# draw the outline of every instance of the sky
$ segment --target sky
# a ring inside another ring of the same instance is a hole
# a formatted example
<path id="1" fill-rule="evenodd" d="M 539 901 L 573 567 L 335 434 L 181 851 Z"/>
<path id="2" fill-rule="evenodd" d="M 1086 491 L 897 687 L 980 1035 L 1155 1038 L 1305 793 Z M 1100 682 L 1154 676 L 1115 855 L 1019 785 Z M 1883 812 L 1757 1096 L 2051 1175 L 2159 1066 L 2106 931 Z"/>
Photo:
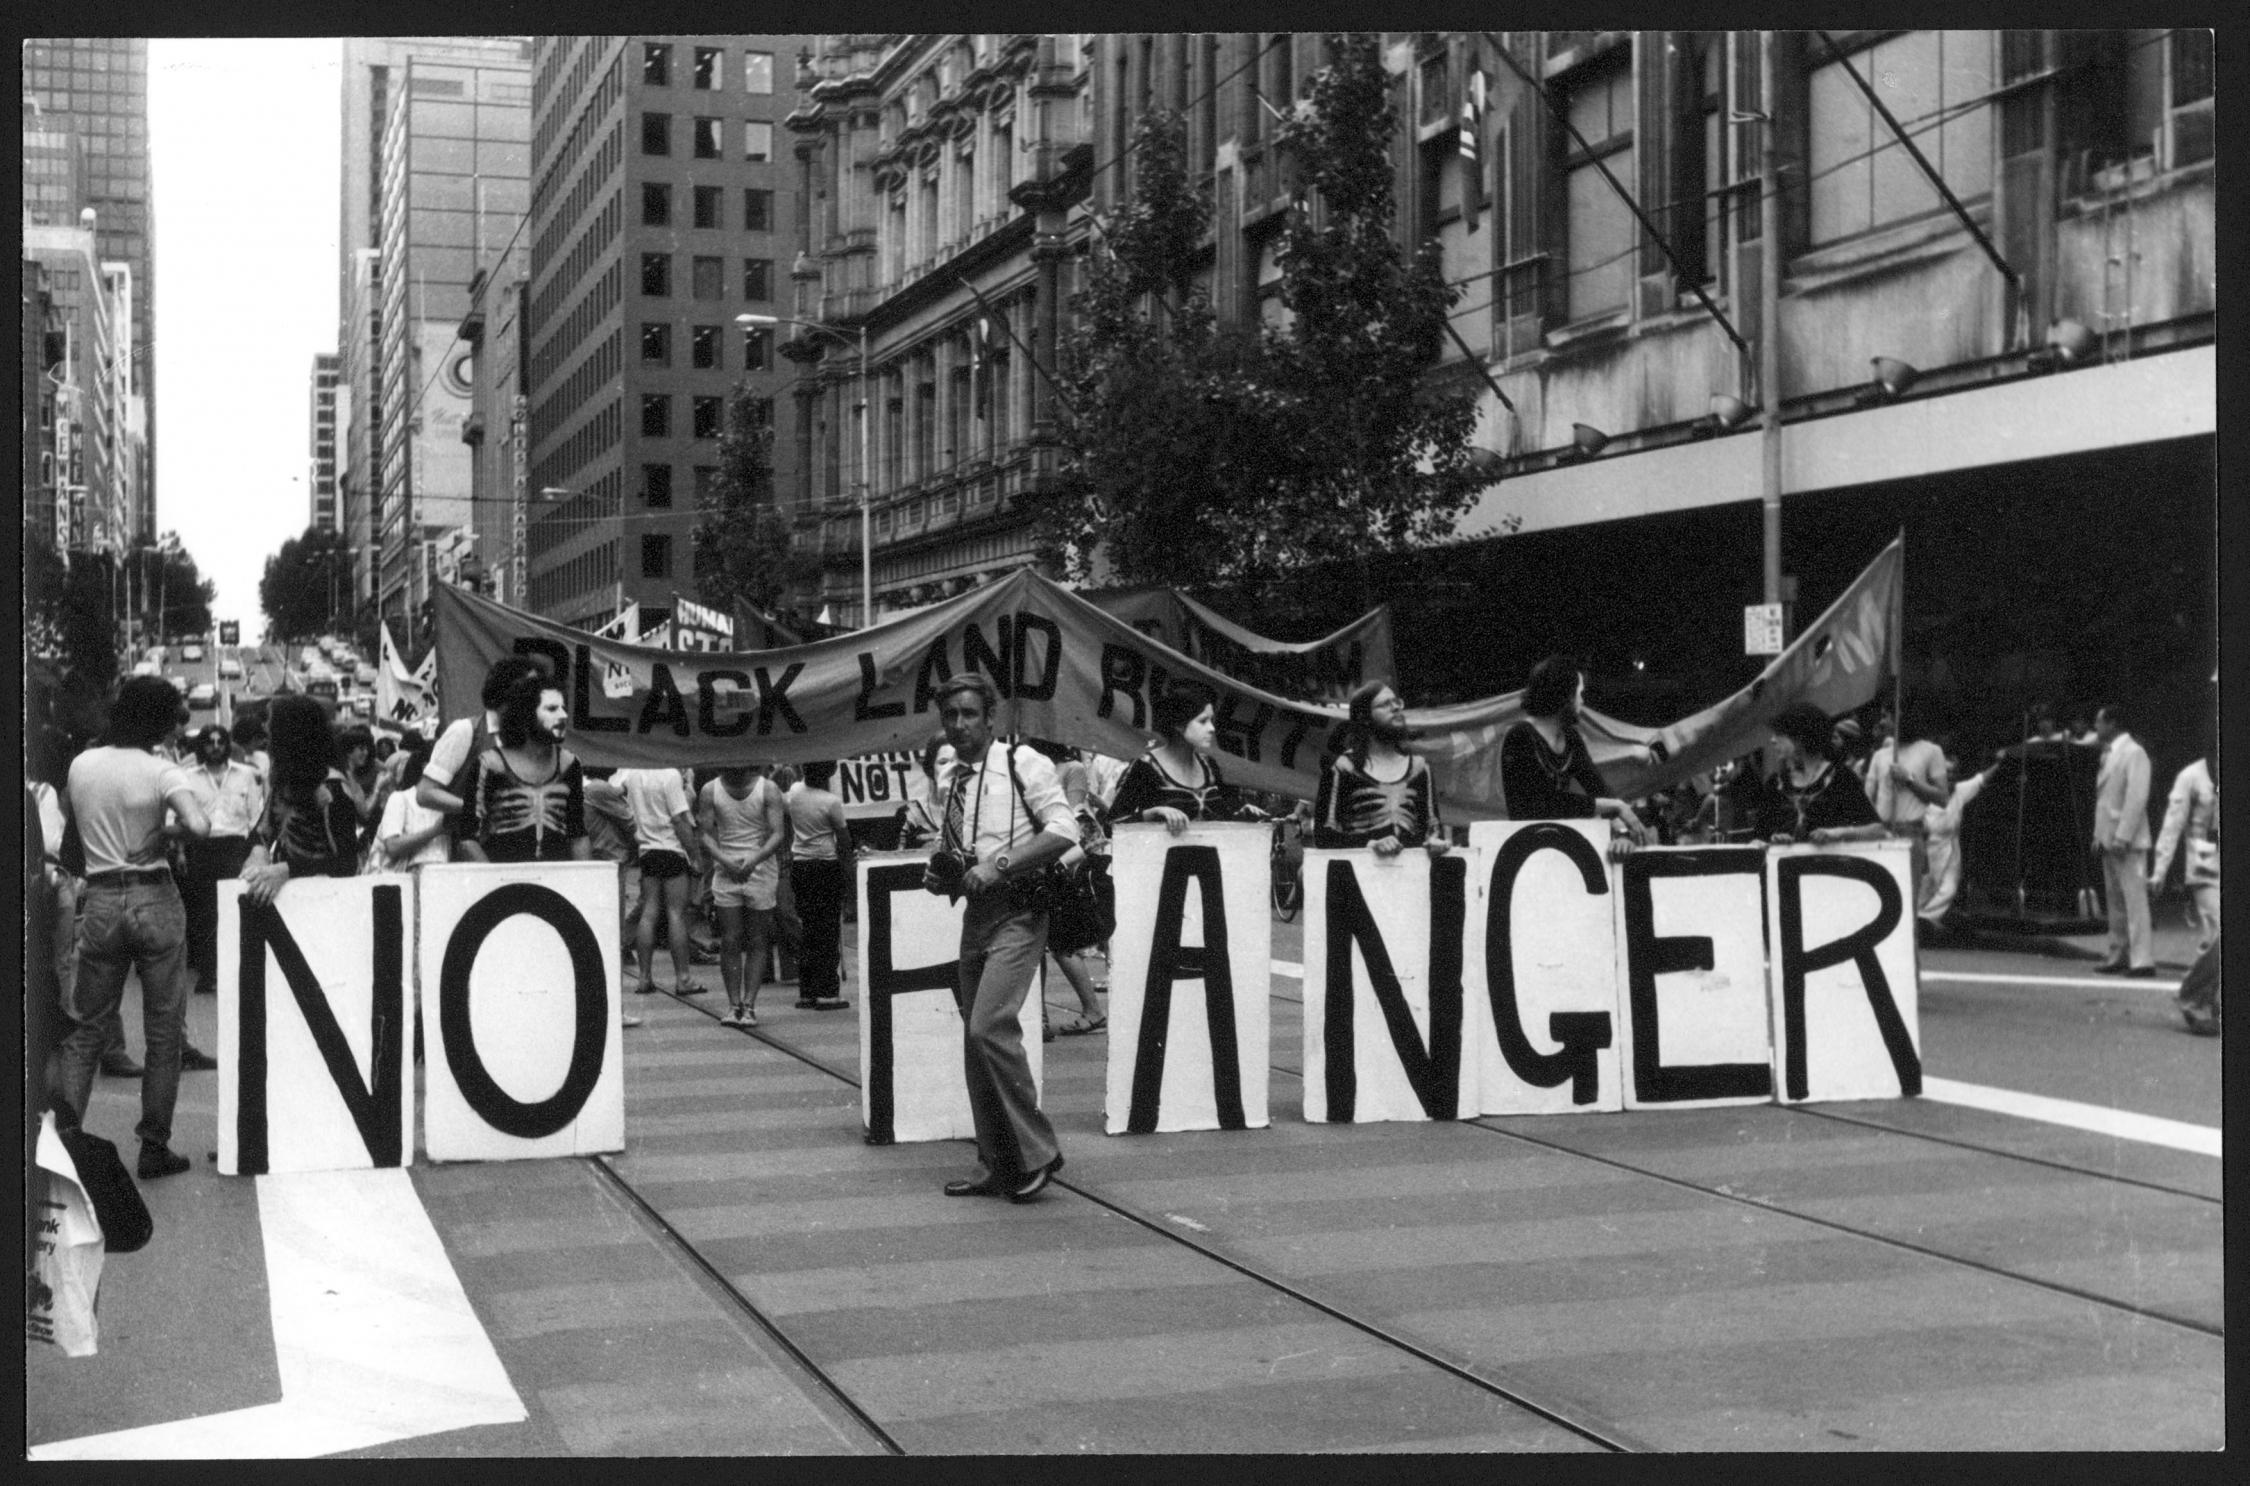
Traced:
<path id="1" fill-rule="evenodd" d="M 218 586 L 213 618 L 242 620 L 246 640 L 264 630 L 257 591 L 266 558 L 309 524 L 311 371 L 314 354 L 335 349 L 339 304 L 340 43 L 339 39 L 157 39 L 149 44 L 149 129 L 153 175 L 158 529 L 176 531 L 204 575 Z"/>

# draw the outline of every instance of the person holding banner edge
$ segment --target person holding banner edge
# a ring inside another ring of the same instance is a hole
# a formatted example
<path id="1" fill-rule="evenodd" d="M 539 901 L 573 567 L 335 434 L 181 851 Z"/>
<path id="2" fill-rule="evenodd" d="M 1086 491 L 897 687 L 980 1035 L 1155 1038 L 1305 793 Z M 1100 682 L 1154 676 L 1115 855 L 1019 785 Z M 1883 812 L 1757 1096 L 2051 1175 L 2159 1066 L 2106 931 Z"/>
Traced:
<path id="1" fill-rule="evenodd" d="M 1522 702 L 1526 720 L 1513 726 L 1503 738 L 1501 754 L 1502 784 L 1509 820 L 1609 819 L 1620 835 L 1613 838 L 1613 852 L 1647 844 L 1648 831 L 1629 802 L 1606 794 L 1607 787 L 1592 761 L 1578 724 L 1583 708 L 1585 684 L 1584 670 L 1574 658 L 1557 654 L 1537 662 L 1528 676 Z"/>
<path id="2" fill-rule="evenodd" d="M 964 1018 L 964 1065 L 980 1160 L 978 1175 L 945 1184 L 947 1196 L 998 1195 L 1018 1203 L 1035 1199 L 1064 1164 L 1052 1125 L 1040 1109 L 1019 1026 L 1022 1004 L 1046 947 L 1047 909 L 1034 895 L 1048 867 L 1077 844 L 1077 829 L 1051 763 L 1034 749 L 995 742 L 996 687 L 983 675 L 970 671 L 941 684 L 934 698 L 955 757 L 941 779 L 941 846 L 924 873 L 925 890 L 951 898 L 968 898 L 961 934 L 956 998 Z"/>

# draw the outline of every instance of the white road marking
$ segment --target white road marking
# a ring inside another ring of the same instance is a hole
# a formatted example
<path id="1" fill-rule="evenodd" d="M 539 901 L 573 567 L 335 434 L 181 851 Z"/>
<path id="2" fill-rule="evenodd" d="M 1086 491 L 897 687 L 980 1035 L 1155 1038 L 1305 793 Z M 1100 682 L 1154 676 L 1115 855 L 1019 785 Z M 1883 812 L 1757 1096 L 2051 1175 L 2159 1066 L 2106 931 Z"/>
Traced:
<path id="1" fill-rule="evenodd" d="M 48 1444 L 31 1449 L 32 1459 L 306 1459 L 470 1426 L 522 1421 L 527 1413 L 458 1281 L 405 1169 L 389 1169 L 256 1177 L 282 1401 L 271 1404 Z"/>
<path id="2" fill-rule="evenodd" d="M 2222 1130 L 2216 1128 L 2072 1101 L 1924 1076 L 1922 1097 L 1946 1103 L 2001 1113 L 2220 1158 Z"/>
<path id="3" fill-rule="evenodd" d="M 1275 960 L 1271 962 L 1270 967 L 1272 974 L 1302 980 L 1304 973 L 1302 963 L 1287 962 Z"/>
<path id="4" fill-rule="evenodd" d="M 2176 995 L 2180 982 L 2118 977 L 2034 975 L 1988 972 L 1961 972 L 1941 971 L 1924 968 L 1920 973 L 1920 979 L 1926 982 L 1978 984 L 2031 985 L 2157 992 Z"/>

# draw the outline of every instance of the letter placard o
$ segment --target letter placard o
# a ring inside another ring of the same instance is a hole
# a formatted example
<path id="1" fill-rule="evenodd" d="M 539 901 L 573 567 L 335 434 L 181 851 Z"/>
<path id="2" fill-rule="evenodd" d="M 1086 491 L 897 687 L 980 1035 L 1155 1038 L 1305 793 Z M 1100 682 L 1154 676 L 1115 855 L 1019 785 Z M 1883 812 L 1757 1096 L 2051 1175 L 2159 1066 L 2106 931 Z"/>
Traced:
<path id="1" fill-rule="evenodd" d="M 418 957 L 423 1019 L 435 1036 L 425 1059 L 425 1142 L 432 1160 L 532 1158 L 623 1150 L 623 1086 L 616 956 L 605 948 L 605 933 L 618 921 L 616 870 L 606 862 L 498 865 L 456 864 L 423 868 L 418 882 L 423 928 Z"/>

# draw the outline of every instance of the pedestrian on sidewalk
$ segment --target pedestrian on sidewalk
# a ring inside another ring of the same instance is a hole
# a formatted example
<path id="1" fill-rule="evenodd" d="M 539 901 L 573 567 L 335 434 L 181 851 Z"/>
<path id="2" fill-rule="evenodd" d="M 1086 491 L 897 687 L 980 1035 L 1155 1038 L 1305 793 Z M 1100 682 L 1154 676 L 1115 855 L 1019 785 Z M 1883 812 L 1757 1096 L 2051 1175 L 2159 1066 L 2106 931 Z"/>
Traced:
<path id="1" fill-rule="evenodd" d="M 700 995 L 708 989 L 692 979 L 686 905 L 703 865 L 691 803 L 681 772 L 675 768 L 620 769 L 613 777 L 631 807 L 642 880 L 639 918 L 635 942 L 640 994 L 653 992 L 654 946 L 657 918 L 665 919 L 669 951 L 675 972 L 675 995 Z"/>
<path id="2" fill-rule="evenodd" d="M 1504 800 L 1510 820 L 1609 819 L 1614 850 L 1647 844 L 1650 834 L 1630 802 L 1612 795 L 1592 761 L 1577 723 L 1582 715 L 1585 684 L 1583 668 L 1573 657 L 1551 654 L 1532 668 L 1523 695 L 1524 720 L 1513 725 L 1502 740 L 1501 769 Z"/>
<path id="3" fill-rule="evenodd" d="M 781 854 L 787 844 L 787 819 L 780 792 L 762 768 L 730 766 L 703 787 L 698 802 L 698 824 L 712 871 L 712 899 L 720 931 L 720 970 L 730 1009 L 723 1022 L 745 1028 L 758 1026 L 754 1004 L 766 978 L 773 937 Z"/>
<path id="4" fill-rule="evenodd" d="M 2101 863 L 2109 932 L 2107 959 L 2096 968 L 2100 973 L 2150 979 L 2155 975 L 2147 867 L 2150 838 L 2147 809 L 2150 787 L 2150 762 L 2143 746 L 2128 732 L 2126 714 L 2119 704 L 2109 703 L 2097 710 L 2093 729 L 2103 749 L 2097 779 L 2092 845 Z"/>
<path id="5" fill-rule="evenodd" d="M 2169 792 L 2166 813 L 2147 880 L 2151 893 L 2161 888 L 2173 859 L 2184 843 L 2183 876 L 2196 926 L 2198 953 L 2210 947 L 2220 932 L 2220 870 L 2217 770 L 2210 761 L 2210 757 L 2193 760 L 2179 771 Z"/>
<path id="6" fill-rule="evenodd" d="M 211 827 L 208 837 L 186 842 L 182 881 L 190 961 L 199 995 L 215 993 L 217 975 L 218 883 L 238 878 L 251 849 L 250 834 L 263 813 L 265 788 L 255 768 L 233 758 L 228 730 L 212 723 L 197 732 L 192 739 L 196 762 L 187 775 Z"/>
<path id="7" fill-rule="evenodd" d="M 1886 712 L 1879 730 L 1885 737 L 1870 759 L 1864 786 L 1877 816 L 1891 836 L 1909 842 L 1917 913 L 1927 915 L 1929 900 L 1935 888 L 1928 839 L 1929 812 L 1943 807 L 1949 798 L 1942 747 L 1934 741 L 1905 738 L 1895 716 Z"/>
<path id="8" fill-rule="evenodd" d="M 138 1175 L 147 1180 L 187 1171 L 190 1162 L 169 1148 L 184 1043 L 186 916 L 179 889 L 163 857 L 166 810 L 170 807 L 186 835 L 201 838 L 211 829 L 184 769 L 163 760 L 158 751 L 186 722 L 179 692 L 159 676 L 126 679 L 111 707 L 106 743 L 83 752 L 70 766 L 66 794 L 87 870 L 78 919 L 78 970 L 63 1004 L 71 1025 L 60 1049 L 62 1098 L 74 1123 L 84 1120 L 95 1070 L 131 969 L 139 971 L 147 1058 L 142 1087 Z"/>
<path id="9" fill-rule="evenodd" d="M 801 781 L 786 792 L 783 803 L 788 818 L 790 847 L 789 879 L 803 927 L 799 959 L 800 1009 L 841 1010 L 850 1004 L 841 996 L 840 939 L 844 903 L 850 882 L 854 847 L 840 798 L 830 787 L 837 769 L 833 761 L 805 762 Z"/>
<path id="10" fill-rule="evenodd" d="M 964 1066 L 980 1161 L 977 1175 L 945 1185 L 948 1196 L 1001 1195 L 1020 1203 L 1034 1199 L 1064 1165 L 1053 1127 L 1039 1107 L 1018 1020 L 1047 941 L 1048 919 L 1038 893 L 1046 868 L 1077 843 L 1077 830 L 1051 763 L 1034 749 L 996 742 L 997 690 L 981 673 L 969 672 L 941 684 L 934 698 L 955 755 L 942 780 L 941 847 L 924 875 L 927 891 L 968 900 L 961 930 L 956 997 L 965 1023 Z"/>

